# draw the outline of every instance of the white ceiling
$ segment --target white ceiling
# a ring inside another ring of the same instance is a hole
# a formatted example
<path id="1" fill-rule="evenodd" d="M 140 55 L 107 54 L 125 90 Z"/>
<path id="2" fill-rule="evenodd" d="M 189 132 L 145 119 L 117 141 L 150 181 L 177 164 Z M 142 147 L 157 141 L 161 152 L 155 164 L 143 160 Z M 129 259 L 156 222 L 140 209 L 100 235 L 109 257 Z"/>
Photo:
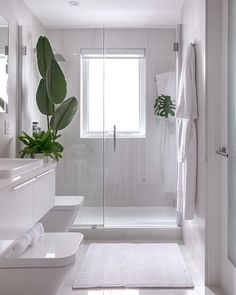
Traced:
<path id="1" fill-rule="evenodd" d="M 83 27 L 99 27 L 103 26 L 112 27 L 159 27 L 172 26 L 178 24 L 180 21 L 181 8 L 184 0 L 78 0 L 81 5 L 73 7 L 68 4 L 69 0 L 23 0 L 25 3 L 38 18 L 46 27 L 70 28 Z"/>

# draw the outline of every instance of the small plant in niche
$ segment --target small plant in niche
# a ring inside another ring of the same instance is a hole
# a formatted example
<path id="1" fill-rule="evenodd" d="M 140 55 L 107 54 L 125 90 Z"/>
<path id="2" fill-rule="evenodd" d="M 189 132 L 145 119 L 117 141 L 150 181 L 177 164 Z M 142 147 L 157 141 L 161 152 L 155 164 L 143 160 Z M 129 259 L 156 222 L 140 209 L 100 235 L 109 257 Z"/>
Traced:
<path id="1" fill-rule="evenodd" d="M 29 155 L 33 158 L 35 154 L 42 154 L 47 157 L 51 157 L 53 159 L 57 161 L 61 158 L 62 158 L 63 146 L 56 140 L 62 135 L 57 135 L 50 129 L 49 128 L 46 132 L 44 131 L 38 132 L 34 132 L 32 136 L 30 136 L 24 132 L 23 131 L 23 135 L 18 138 L 25 144 L 24 150 L 20 151 L 21 157 L 24 157 L 25 155 Z"/>
<path id="2" fill-rule="evenodd" d="M 37 52 L 37 61 L 39 72 L 41 76 L 36 95 L 36 101 L 40 112 L 46 116 L 48 130 L 37 133 L 35 131 L 31 137 L 23 131 L 23 135 L 18 138 L 26 147 L 20 152 L 22 158 L 28 155 L 31 157 L 38 153 L 48 156 L 57 161 L 62 157 L 63 147 L 57 140 L 62 135 L 57 133 L 68 126 L 72 120 L 78 108 L 78 102 L 76 98 L 72 97 L 65 99 L 67 92 L 67 85 L 64 74 L 54 56 L 52 48 L 48 39 L 41 35 L 38 40 L 36 48 Z"/>
<path id="3" fill-rule="evenodd" d="M 157 116 L 168 118 L 170 116 L 175 116 L 175 105 L 172 101 L 170 96 L 161 94 L 163 95 L 158 96 L 155 101 L 154 108 L 154 114 Z"/>

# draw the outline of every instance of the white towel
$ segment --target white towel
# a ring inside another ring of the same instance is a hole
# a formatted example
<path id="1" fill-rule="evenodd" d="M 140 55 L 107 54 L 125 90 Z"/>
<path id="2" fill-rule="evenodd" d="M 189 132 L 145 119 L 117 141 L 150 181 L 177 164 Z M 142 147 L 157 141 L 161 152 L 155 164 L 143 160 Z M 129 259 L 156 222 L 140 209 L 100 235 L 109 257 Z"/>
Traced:
<path id="1" fill-rule="evenodd" d="M 31 246 L 35 245 L 42 235 L 43 235 L 44 231 L 43 225 L 40 223 L 38 223 L 32 227 L 29 231 L 28 233 L 31 235 L 32 239 Z"/>
<path id="2" fill-rule="evenodd" d="M 14 245 L 9 250 L 8 249 L 4 255 L 5 258 L 16 258 L 20 256 L 29 246 L 32 242 L 32 236 L 28 233 L 26 233 L 23 237 L 16 241 Z"/>
<path id="3" fill-rule="evenodd" d="M 196 130 L 197 108 L 196 78 L 195 75 L 195 51 L 191 43 L 188 47 L 184 60 L 180 79 L 178 96 L 176 108 L 177 128 L 178 170 L 177 185 L 177 197 L 178 195 L 177 207 L 178 211 L 183 212 L 184 219 L 189 220 L 193 219 L 195 211 L 196 185 L 197 181 L 197 134 Z"/>
<path id="4" fill-rule="evenodd" d="M 42 237 L 45 232 L 44 228 L 42 223 L 37 223 L 37 225 L 36 225 L 39 229 L 40 233 L 40 237 Z"/>
<path id="5" fill-rule="evenodd" d="M 16 258 L 23 254 L 26 249 L 30 246 L 32 246 L 36 244 L 39 239 L 43 236 L 44 232 L 44 228 L 42 224 L 40 223 L 38 223 L 32 227 L 24 236 L 15 242 L 13 246 L 4 253 L 4 258 Z"/>

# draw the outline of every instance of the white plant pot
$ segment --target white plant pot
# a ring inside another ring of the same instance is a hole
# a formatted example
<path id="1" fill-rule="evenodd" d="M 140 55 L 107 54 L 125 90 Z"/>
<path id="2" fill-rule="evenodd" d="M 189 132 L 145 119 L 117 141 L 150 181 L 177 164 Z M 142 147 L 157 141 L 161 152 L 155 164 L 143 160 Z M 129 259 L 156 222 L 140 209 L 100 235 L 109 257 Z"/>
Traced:
<path id="1" fill-rule="evenodd" d="M 45 156 L 41 153 L 37 153 L 33 155 L 33 158 L 36 159 L 42 159 L 44 164 L 53 163 L 54 161 L 52 158 Z"/>

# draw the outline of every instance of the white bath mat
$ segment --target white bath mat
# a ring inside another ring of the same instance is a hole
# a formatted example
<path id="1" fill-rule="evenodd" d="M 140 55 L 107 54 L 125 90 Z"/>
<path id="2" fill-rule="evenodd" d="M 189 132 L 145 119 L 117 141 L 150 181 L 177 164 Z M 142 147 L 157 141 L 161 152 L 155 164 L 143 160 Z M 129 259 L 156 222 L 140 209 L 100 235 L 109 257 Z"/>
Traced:
<path id="1" fill-rule="evenodd" d="M 132 288 L 136 287 L 145 288 L 151 287 L 170 288 L 176 288 L 193 287 L 193 283 L 191 279 L 178 245 L 173 243 L 146 244 L 122 243 L 108 244 L 92 244 L 90 245 L 80 268 L 76 279 L 73 288 L 88 288 L 111 287 L 121 287 Z"/>

